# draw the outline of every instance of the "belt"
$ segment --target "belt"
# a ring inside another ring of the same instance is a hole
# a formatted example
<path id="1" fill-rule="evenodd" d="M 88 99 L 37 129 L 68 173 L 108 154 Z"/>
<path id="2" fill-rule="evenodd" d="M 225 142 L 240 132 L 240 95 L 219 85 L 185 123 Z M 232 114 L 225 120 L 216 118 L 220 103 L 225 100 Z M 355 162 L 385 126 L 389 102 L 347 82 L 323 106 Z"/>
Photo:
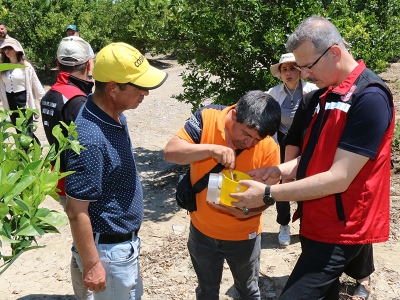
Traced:
<path id="1" fill-rule="evenodd" d="M 135 235 L 137 236 L 139 230 L 135 230 L 135 231 L 129 233 L 123 234 L 103 234 L 93 233 L 93 236 L 96 243 L 96 236 L 98 236 L 97 243 L 98 244 L 112 244 L 121 243 L 132 239 L 133 235 Z"/>

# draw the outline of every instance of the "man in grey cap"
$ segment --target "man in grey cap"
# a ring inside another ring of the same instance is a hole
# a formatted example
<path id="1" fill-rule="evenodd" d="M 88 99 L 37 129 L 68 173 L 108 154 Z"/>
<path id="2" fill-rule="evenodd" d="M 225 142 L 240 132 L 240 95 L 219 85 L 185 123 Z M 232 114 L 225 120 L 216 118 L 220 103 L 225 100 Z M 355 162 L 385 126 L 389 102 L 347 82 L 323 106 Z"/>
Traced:
<path id="1" fill-rule="evenodd" d="M 88 74 L 88 79 L 91 80 L 93 79 L 92 73 L 94 64 L 94 60 L 95 56 L 94 52 L 90 44 L 88 44 L 89 46 L 89 51 L 90 57 L 89 61 L 90 67 Z M 73 24 L 71 24 L 66 27 L 65 31 L 67 35 L 67 37 L 74 36 L 80 36 L 77 25 Z"/>
<path id="2" fill-rule="evenodd" d="M 57 143 L 57 139 L 52 134 L 53 128 L 62 121 L 68 124 L 75 120 L 81 107 L 87 101 L 87 96 L 92 90 L 94 83 L 87 80 L 89 68 L 89 44 L 81 38 L 76 36 L 63 38 L 57 50 L 57 63 L 59 71 L 56 82 L 41 100 L 42 119 L 46 136 L 49 144 Z M 72 281 L 75 297 L 79 300 L 89 300 L 93 299 L 92 292 L 83 286 L 82 275 L 74 257 L 72 255 L 70 264 Z M 66 204 L 65 189 L 65 177 L 58 182 L 60 202 L 64 209 Z M 64 157 L 62 154 L 61 159 L 61 170 L 65 171 L 65 164 Z"/>

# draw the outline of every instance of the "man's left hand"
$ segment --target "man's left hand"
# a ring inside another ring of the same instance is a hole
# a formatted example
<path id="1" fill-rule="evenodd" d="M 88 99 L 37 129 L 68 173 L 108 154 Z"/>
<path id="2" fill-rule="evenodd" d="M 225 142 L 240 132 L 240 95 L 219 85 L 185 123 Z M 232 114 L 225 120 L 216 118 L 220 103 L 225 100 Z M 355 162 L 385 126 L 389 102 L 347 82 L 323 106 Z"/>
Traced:
<path id="1" fill-rule="evenodd" d="M 237 202 L 231 202 L 234 206 L 242 210 L 244 206 L 249 209 L 252 208 L 259 208 L 265 205 L 263 201 L 263 197 L 265 192 L 266 185 L 262 183 L 252 180 L 240 180 L 238 184 L 248 187 L 246 191 L 242 193 L 231 193 L 230 195 L 231 197 L 240 200 Z"/>

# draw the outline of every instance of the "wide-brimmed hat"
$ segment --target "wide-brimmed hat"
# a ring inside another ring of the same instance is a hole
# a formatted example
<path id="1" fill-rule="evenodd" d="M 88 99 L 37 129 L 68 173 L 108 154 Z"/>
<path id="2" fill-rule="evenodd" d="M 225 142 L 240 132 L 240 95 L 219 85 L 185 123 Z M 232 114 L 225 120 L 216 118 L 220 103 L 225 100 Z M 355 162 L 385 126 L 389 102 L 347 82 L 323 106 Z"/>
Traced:
<path id="1" fill-rule="evenodd" d="M 21 45 L 16 39 L 12 38 L 5 38 L 3 42 L 3 43 L 0 48 L 11 47 L 17 52 L 22 52 L 25 56 L 24 51 Z"/>
<path id="2" fill-rule="evenodd" d="M 80 65 L 87 62 L 90 58 L 90 54 L 89 45 L 86 41 L 81 38 L 77 36 L 71 36 L 63 38 L 59 45 L 57 52 L 57 58 L 60 64 L 68 66 L 73 66 Z"/>
<path id="3" fill-rule="evenodd" d="M 270 70 L 273 76 L 279 78 L 281 78 L 279 67 L 282 63 L 295 62 L 296 62 L 295 57 L 293 53 L 288 53 L 281 55 L 279 62 L 280 63 L 275 64 L 270 66 Z"/>
<path id="4" fill-rule="evenodd" d="M 93 76 L 96 81 L 105 82 L 130 83 L 140 88 L 149 90 L 157 88 L 164 83 L 168 75 L 164 72 L 151 66 L 145 57 L 135 48 L 128 44 L 119 42 L 120 43 L 112 43 L 100 50 L 96 56 L 93 72 Z"/>

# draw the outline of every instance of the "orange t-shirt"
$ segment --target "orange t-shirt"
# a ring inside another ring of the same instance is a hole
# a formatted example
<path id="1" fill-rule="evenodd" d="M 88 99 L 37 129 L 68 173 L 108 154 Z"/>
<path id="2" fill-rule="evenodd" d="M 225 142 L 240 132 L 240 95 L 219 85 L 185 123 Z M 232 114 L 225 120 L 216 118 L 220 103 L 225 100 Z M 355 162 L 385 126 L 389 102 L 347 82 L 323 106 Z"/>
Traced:
<path id="1" fill-rule="evenodd" d="M 212 238 L 223 240 L 230 240 L 234 241 L 251 239 L 257 236 L 261 231 L 261 214 L 244 219 L 240 219 L 228 213 L 213 208 L 206 200 L 207 189 L 204 189 L 201 193 L 197 194 L 197 211 L 190 213 L 192 223 L 202 233 Z M 194 115 L 176 135 L 181 138 L 191 143 L 195 143 L 190 135 L 185 128 L 188 123 L 192 124 L 196 123 L 198 133 L 201 134 L 200 141 L 201 144 L 215 144 L 227 146 L 225 138 L 225 119 L 227 114 L 234 106 L 224 108 L 220 106 L 211 105 L 200 110 L 202 122 L 193 122 Z M 280 160 L 279 153 L 279 147 L 274 139 L 268 136 L 257 144 L 256 146 L 245 150 L 237 157 L 235 169 L 242 172 L 247 172 L 254 169 L 266 166 L 278 165 Z M 218 162 L 212 157 L 204 160 L 195 162 L 191 164 L 191 183 L 195 183 L 214 167 Z"/>

